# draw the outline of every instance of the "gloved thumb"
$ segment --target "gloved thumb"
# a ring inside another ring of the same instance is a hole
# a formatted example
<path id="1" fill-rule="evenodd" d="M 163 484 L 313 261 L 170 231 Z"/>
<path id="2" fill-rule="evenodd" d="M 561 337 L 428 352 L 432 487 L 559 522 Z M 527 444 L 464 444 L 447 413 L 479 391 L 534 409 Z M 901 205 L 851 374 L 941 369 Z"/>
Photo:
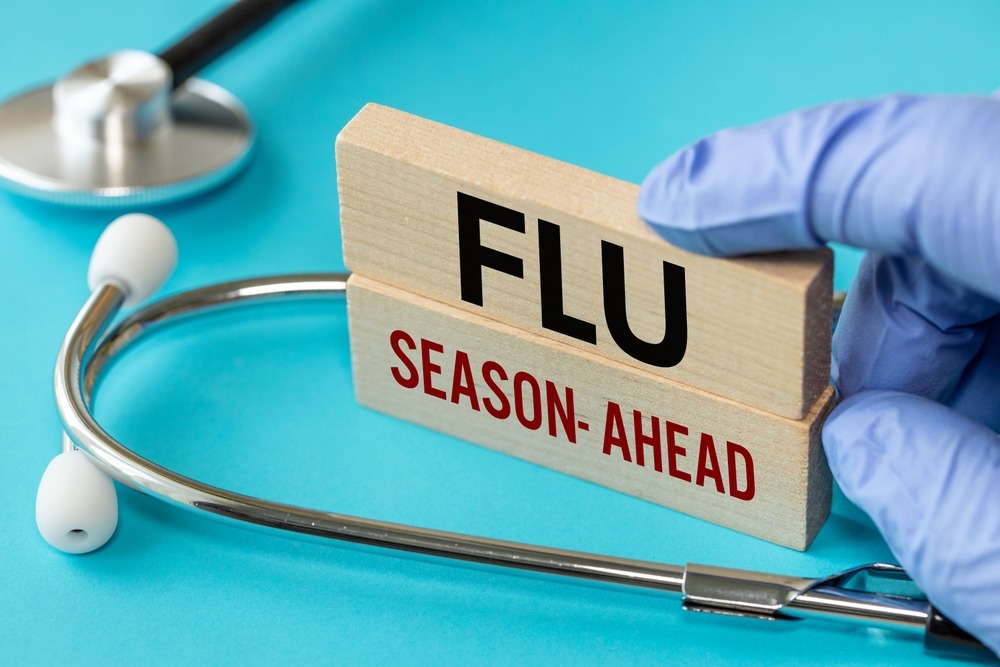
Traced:
<path id="1" fill-rule="evenodd" d="M 947 97 L 898 95 L 870 100 L 841 102 L 793 112 L 755 125 L 722 131 L 682 149 L 655 168 L 644 180 L 637 203 L 638 212 L 666 241 L 695 252 L 717 256 L 816 247 L 830 240 L 894 256 L 921 256 L 942 276 L 1000 301 L 1000 268 L 994 251 L 1000 244 L 1000 188 L 1000 163 L 995 154 L 1000 141 L 1000 99 L 982 96 Z"/>
<path id="2" fill-rule="evenodd" d="M 893 391 L 867 391 L 856 394 L 840 404 L 824 425 L 823 439 L 830 465 L 845 494 L 872 517 L 901 564 L 944 614 L 1000 654 L 1000 511 L 1000 436 L 989 428 L 929 399 Z"/>

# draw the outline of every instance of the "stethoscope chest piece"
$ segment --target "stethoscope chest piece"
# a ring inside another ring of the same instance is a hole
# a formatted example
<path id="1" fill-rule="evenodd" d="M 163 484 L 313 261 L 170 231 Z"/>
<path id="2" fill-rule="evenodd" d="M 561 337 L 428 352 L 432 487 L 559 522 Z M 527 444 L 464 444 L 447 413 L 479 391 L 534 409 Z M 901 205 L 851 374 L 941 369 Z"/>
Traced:
<path id="1" fill-rule="evenodd" d="M 13 191 L 37 199 L 79 206 L 137 206 L 164 203 L 209 190 L 236 175 L 248 160 L 254 141 L 253 126 L 245 109 L 234 96 L 216 85 L 192 77 L 175 89 L 171 68 L 155 55 L 139 51 L 120 51 L 82 66 L 51 84 L 26 92 L 0 105 L 0 182 Z"/>

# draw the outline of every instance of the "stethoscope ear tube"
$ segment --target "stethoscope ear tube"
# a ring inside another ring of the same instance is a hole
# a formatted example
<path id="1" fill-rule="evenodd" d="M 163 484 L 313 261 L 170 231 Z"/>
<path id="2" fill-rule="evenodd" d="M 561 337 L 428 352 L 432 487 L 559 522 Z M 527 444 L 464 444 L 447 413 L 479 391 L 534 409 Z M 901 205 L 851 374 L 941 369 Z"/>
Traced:
<path id="1" fill-rule="evenodd" d="M 199 71 L 263 26 L 297 0 L 239 0 L 158 54 L 160 59 L 168 65 L 173 73 L 173 88 L 178 87 Z"/>

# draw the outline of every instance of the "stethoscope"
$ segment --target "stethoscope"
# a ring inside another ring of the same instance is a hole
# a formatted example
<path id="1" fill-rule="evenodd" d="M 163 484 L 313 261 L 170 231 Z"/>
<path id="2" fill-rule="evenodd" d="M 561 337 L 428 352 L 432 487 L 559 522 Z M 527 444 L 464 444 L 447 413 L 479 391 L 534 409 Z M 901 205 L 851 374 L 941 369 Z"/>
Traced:
<path id="1" fill-rule="evenodd" d="M 137 342 L 174 323 L 237 305 L 251 305 L 292 297 L 342 297 L 346 292 L 347 274 L 306 274 L 255 278 L 212 285 L 176 294 L 140 308 L 109 329 L 120 310 L 144 302 L 168 277 L 177 261 L 176 243 L 166 226 L 151 216 L 131 213 L 114 221 L 98 239 L 87 273 L 91 294 L 67 332 L 56 361 L 54 395 L 64 427 L 63 452 L 45 469 L 36 500 L 36 518 L 41 535 L 54 547 L 70 553 L 85 553 L 101 547 L 112 537 L 117 525 L 117 498 L 112 479 L 168 503 L 223 520 L 297 536 L 306 536 L 680 594 L 687 609 L 774 619 L 829 618 L 924 634 L 928 650 L 953 653 L 958 649 L 993 655 L 944 617 L 910 585 L 910 595 L 900 595 L 900 585 L 910 583 L 905 571 L 894 565 L 870 564 L 822 578 L 801 578 L 693 564 L 679 566 L 570 551 L 433 530 L 288 505 L 239 494 L 191 479 L 147 460 L 113 438 L 98 423 L 90 409 L 105 371 Z"/>
<path id="2" fill-rule="evenodd" d="M 0 183 L 14 192 L 41 200 L 77 206 L 104 207 L 143 206 L 166 203 L 198 194 L 226 182 L 241 171 L 251 155 L 255 137 L 250 117 L 241 103 L 228 90 L 192 76 L 264 25 L 297 0 L 240 0 L 156 55 L 141 51 L 120 51 L 82 65 L 52 83 L 21 94 L 0 104 Z"/>
<path id="3" fill-rule="evenodd" d="M 283 535 L 338 541 L 681 595 L 685 609 L 772 619 L 826 618 L 920 634 L 930 652 L 994 658 L 990 651 L 935 610 L 898 566 L 875 563 L 819 578 L 785 576 L 695 564 L 680 566 L 565 550 L 421 528 L 288 505 L 239 494 L 191 479 L 143 458 L 107 434 L 90 410 L 105 372 L 137 342 L 174 323 L 234 306 L 247 306 L 288 298 L 344 296 L 348 274 L 303 274 L 237 280 L 186 291 L 146 305 L 111 326 L 122 309 L 137 307 L 163 284 L 176 265 L 177 247 L 170 230 L 153 217 L 134 213 L 117 219 L 101 234 L 91 259 L 88 276 L 91 294 L 65 336 L 55 367 L 55 399 L 64 427 L 63 452 L 50 463 L 41 480 L 36 501 L 36 518 L 41 535 L 53 546 L 68 553 L 85 553 L 102 547 L 117 528 L 118 502 L 112 479 L 171 504 L 238 525 L 281 531 Z M 250 148 L 242 147 L 213 176 L 169 184 L 116 180 L 117 185 L 96 187 L 84 159 L 72 181 L 25 179 L 14 188 L 49 200 L 90 205 L 172 199 L 199 192 L 236 173 Z M 121 138 L 133 120 L 144 128 L 144 112 L 124 124 L 127 114 L 114 114 L 106 122 L 83 116 L 56 128 L 46 142 L 77 142 L 69 130 L 83 117 L 82 127 L 103 127 L 100 141 Z M 257 26 L 289 2 L 241 1 L 215 19 L 233 39 L 233 18 L 254 6 Z M 205 99 L 239 111 L 246 143 L 252 140 L 249 122 L 236 101 L 218 91 L 189 83 L 174 103 L 207 90 Z M 176 116 L 147 135 L 156 141 L 179 130 Z M 10 183 L 12 171 L 0 131 L 0 175 Z M 0 126 L 11 109 L 0 106 Z M 34 92 L 6 104 L 18 106 Z M 123 146 L 146 146 L 141 138 Z M 202 47 L 199 63 L 212 54 Z"/>

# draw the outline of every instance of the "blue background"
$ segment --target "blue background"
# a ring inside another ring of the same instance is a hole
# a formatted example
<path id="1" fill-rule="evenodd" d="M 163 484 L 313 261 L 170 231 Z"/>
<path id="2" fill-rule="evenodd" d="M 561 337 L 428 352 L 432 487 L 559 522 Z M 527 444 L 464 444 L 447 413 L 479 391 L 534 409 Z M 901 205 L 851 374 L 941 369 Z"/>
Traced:
<path id="1" fill-rule="evenodd" d="M 202 74 L 239 95 L 257 120 L 261 142 L 249 170 L 234 183 L 188 202 L 155 209 L 177 235 L 182 260 L 166 291 L 255 274 L 342 269 L 333 150 L 334 135 L 365 102 L 376 101 L 624 179 L 639 181 L 654 163 L 691 140 L 725 126 L 749 123 L 797 107 L 897 91 L 987 93 L 998 84 L 1000 4 L 992 2 L 709 2 L 308 0 Z M 679 600 L 279 538 L 218 524 L 122 490 L 120 531 L 106 548 L 84 557 L 67 557 L 44 544 L 33 524 L 36 481 L 61 440 L 51 392 L 52 363 L 62 335 L 84 298 L 88 252 L 112 213 L 66 209 L 0 193 L 0 391 L 2 524 L 5 543 L 0 560 L 0 663 L 387 663 L 586 663 L 887 664 L 924 660 L 919 643 L 901 634 L 822 622 L 772 623 L 681 612 Z M 360 409 L 353 403 L 344 309 L 338 305 L 186 325 L 137 349 L 106 384 L 96 409 L 112 433 L 144 455 L 211 483 L 280 500 L 400 522 L 666 562 L 699 562 L 813 576 L 891 555 L 867 519 L 837 493 L 832 516 L 807 554 L 791 551 Z M 0 25 L 0 94 L 9 95 L 50 79 L 83 61 L 119 47 L 157 50 L 221 6 L 199 0 L 141 2 L 37 0 L 5 4 Z M 846 287 L 858 254 L 839 251 L 837 286 Z"/>

